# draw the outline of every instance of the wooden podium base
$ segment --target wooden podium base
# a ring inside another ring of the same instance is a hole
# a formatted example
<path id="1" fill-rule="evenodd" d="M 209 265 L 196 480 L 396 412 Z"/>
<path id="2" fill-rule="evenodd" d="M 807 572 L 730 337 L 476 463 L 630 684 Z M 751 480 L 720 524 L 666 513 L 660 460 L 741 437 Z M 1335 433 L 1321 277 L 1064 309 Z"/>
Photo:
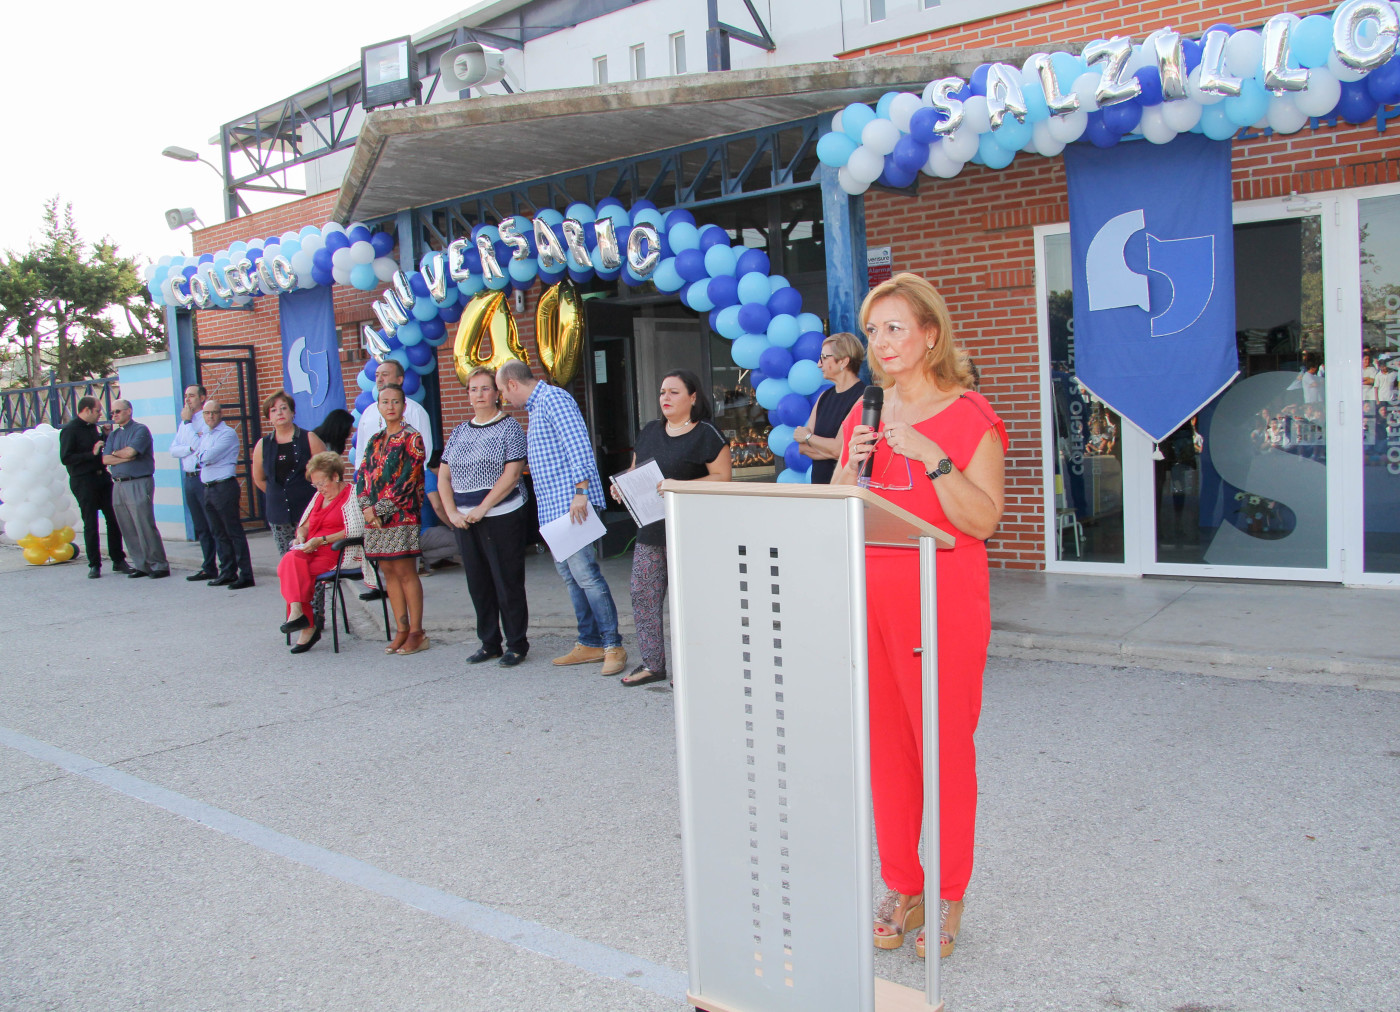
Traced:
<path id="1" fill-rule="evenodd" d="M 944 1004 L 940 1002 L 935 1006 L 926 1005 L 923 991 L 896 984 L 878 977 L 875 980 L 875 1012 L 943 1012 Z M 698 998 L 688 993 L 686 1002 L 704 1012 L 746 1012 L 744 1010 L 707 999 Z"/>

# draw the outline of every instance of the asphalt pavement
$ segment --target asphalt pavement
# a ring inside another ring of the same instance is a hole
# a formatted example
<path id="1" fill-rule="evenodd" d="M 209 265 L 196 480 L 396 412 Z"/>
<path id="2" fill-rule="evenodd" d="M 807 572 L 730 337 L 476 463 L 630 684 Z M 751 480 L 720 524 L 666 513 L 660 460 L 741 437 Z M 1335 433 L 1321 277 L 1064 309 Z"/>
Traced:
<path id="1" fill-rule="evenodd" d="M 326 641 L 304 656 L 286 654 L 276 585 L 261 562 L 258 587 L 238 592 L 187 584 L 178 548 L 173 580 L 86 579 L 82 565 L 32 567 L 0 548 L 0 826 L 0 1007 L 15 1009 L 682 1010 L 686 962 L 671 691 L 663 684 L 627 690 L 592 666 L 558 669 L 548 659 L 571 645 L 571 617 L 548 558 L 531 559 L 532 653 L 518 669 L 463 664 L 474 641 L 460 568 L 437 571 L 425 584 L 433 649 L 409 658 L 383 656 L 377 614 L 355 603 L 354 632 L 336 656 Z M 1044 577 L 1016 596 L 999 580 L 997 652 L 988 669 L 979 747 L 980 797 L 977 860 L 957 952 L 943 964 L 949 1012 L 1019 1009 L 1239 1012 L 1301 1006 L 1367 1012 L 1400 1010 L 1400 702 L 1384 645 L 1328 637 L 1281 670 L 1267 661 L 1293 655 L 1283 633 L 1240 632 L 1242 607 L 1270 611 L 1272 586 L 1221 613 L 1210 585 L 1106 581 L 1080 588 Z M 1067 643 L 1033 604 L 1069 601 L 1141 610 L 1140 621 L 1114 616 L 1106 634 Z M 912 947 L 876 956 L 878 974 L 915 987 L 923 977 Z M 1188 635 L 1199 651 L 1174 662 L 1216 674 L 1161 670 L 1191 608 L 1205 617 Z M 605 565 L 620 607 L 627 611 L 626 561 Z"/>

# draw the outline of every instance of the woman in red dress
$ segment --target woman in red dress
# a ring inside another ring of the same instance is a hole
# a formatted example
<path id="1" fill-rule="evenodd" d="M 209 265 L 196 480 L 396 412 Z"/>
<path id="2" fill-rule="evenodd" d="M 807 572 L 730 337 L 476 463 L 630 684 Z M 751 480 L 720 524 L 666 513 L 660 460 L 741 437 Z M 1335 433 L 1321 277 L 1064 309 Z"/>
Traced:
<path id="1" fill-rule="evenodd" d="M 426 650 L 430 646 L 422 626 L 423 594 L 417 571 L 421 514 L 425 484 L 424 470 L 425 452 L 422 437 L 403 420 L 405 395 L 401 386 L 387 385 L 378 392 L 378 407 L 386 427 L 370 439 L 357 478 L 358 502 L 365 520 L 365 555 L 377 562 L 397 623 L 397 634 L 386 648 L 386 653 L 406 655 Z"/>
<path id="2" fill-rule="evenodd" d="M 906 272 L 872 289 L 860 309 L 873 378 L 886 392 L 878 431 L 860 423 L 861 405 L 857 404 L 843 425 L 844 454 L 832 484 L 856 484 L 867 459 L 870 490 L 956 536 L 954 549 L 937 553 L 940 812 L 940 954 L 951 954 L 961 921 L 964 893 L 971 875 L 977 788 L 973 736 L 979 716 L 990 621 L 986 540 L 996 531 L 1004 505 L 1005 428 L 985 399 L 971 389 L 973 378 L 967 357 L 954 342 L 952 324 L 942 297 L 927 281 Z M 917 548 L 869 547 L 866 552 L 872 790 L 882 877 L 889 891 L 875 913 L 875 946 L 889 950 L 901 946 L 906 932 L 924 924 L 924 873 L 918 850 L 923 818 L 922 685 Z M 920 931 L 915 946 L 922 957 L 924 933 Z"/>
<path id="3" fill-rule="evenodd" d="M 289 549 L 279 561 L 278 572 L 282 594 L 287 604 L 287 620 L 279 630 L 285 634 L 300 630 L 301 634 L 290 653 L 302 653 L 314 646 L 321 636 L 320 624 L 313 625 L 312 597 L 316 576 L 335 567 L 338 553 L 332 546 L 337 540 L 362 533 L 350 521 L 356 518 L 353 511 L 346 515 L 352 489 L 344 481 L 344 460 L 338 453 L 324 452 L 313 455 L 306 467 L 306 477 L 316 492 L 303 514 L 295 535 L 296 546 Z"/>

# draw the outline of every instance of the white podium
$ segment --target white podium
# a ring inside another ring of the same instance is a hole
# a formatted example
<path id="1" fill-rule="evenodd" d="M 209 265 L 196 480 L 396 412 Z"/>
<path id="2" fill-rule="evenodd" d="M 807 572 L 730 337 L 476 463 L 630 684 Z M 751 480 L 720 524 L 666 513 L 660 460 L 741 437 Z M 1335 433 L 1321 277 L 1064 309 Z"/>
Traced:
<path id="1" fill-rule="evenodd" d="M 877 979 L 873 972 L 869 745 L 864 551 L 867 544 L 920 546 L 924 686 L 926 875 L 935 896 L 939 878 L 935 548 L 952 546 L 951 536 L 865 490 L 851 486 L 666 481 L 662 487 L 666 497 L 671 621 L 691 1004 L 708 1012 L 907 1012 L 940 1010 L 937 934 L 931 935 L 924 993 Z M 937 904 L 927 906 L 935 926 Z"/>

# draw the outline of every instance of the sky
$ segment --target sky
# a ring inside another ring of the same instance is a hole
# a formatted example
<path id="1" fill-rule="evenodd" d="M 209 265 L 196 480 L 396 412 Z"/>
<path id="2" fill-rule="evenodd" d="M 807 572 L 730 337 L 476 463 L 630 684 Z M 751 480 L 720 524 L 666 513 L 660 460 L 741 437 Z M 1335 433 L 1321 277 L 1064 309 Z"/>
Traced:
<path id="1" fill-rule="evenodd" d="M 21 252 L 41 235 L 43 203 L 54 195 L 71 204 L 80 234 L 90 241 L 106 236 L 140 262 L 191 251 L 189 230 L 169 231 L 162 216 L 169 207 L 193 207 L 206 225 L 223 221 L 220 175 L 204 164 L 178 162 L 160 155 L 171 144 L 195 150 L 219 166 L 219 147 L 207 144 L 224 123 L 276 102 L 359 61 L 361 46 L 416 32 L 468 6 L 462 2 L 423 7 L 353 0 L 309 4 L 275 3 L 270 5 L 158 4 L 145 0 L 120 5 L 81 0 L 73 5 L 10 4 L 0 18 L 0 31 L 6 38 L 8 80 L 21 94 L 7 97 L 3 119 L 7 138 L 0 178 L 0 249 Z"/>

